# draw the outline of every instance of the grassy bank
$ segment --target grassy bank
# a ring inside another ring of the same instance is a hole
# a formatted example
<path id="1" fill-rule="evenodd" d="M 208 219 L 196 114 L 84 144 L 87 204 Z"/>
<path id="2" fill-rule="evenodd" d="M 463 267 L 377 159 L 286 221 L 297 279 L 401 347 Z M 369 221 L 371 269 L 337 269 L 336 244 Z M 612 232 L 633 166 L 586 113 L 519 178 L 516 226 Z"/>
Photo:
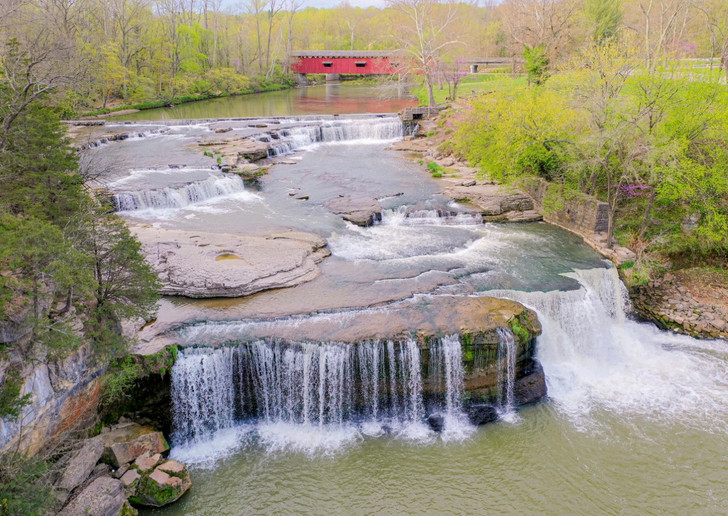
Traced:
<path id="1" fill-rule="evenodd" d="M 481 73 L 469 75 L 461 79 L 457 88 L 457 94 L 458 98 L 470 96 L 489 92 L 502 91 L 506 91 L 526 85 L 527 80 L 525 76 L 516 76 L 506 73 Z M 435 87 L 434 92 L 435 99 L 438 104 L 447 102 L 450 95 L 450 91 L 447 84 L 442 83 L 442 87 Z M 412 91 L 422 105 L 426 105 L 428 100 L 427 91 L 424 85 L 420 85 Z"/>
<path id="2" fill-rule="evenodd" d="M 87 117 L 111 114 L 118 112 L 130 110 L 148 110 L 204 100 L 259 93 L 284 90 L 293 87 L 293 83 L 283 83 L 263 84 L 254 87 L 238 91 L 218 93 L 206 93 L 186 95 L 169 99 L 162 99 L 146 101 L 141 103 L 117 106 L 112 108 L 103 108 L 81 114 L 80 117 Z"/>

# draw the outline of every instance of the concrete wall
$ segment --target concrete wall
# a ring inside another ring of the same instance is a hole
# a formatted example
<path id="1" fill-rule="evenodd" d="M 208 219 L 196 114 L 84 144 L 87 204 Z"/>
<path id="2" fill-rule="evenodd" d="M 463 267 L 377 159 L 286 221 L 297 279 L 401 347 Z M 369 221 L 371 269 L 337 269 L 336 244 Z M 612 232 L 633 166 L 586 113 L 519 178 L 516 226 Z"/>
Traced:
<path id="1" fill-rule="evenodd" d="M 553 196 L 554 200 L 558 198 L 558 202 L 549 202 L 549 190 L 560 186 L 552 185 L 543 179 L 535 178 L 529 178 L 520 184 L 521 188 L 533 198 L 537 208 L 543 215 L 545 221 L 556 224 L 573 231 L 588 235 L 596 233 L 605 233 L 608 228 L 608 204 L 586 195 L 575 192 L 572 199 L 564 199 L 560 196 Z"/>

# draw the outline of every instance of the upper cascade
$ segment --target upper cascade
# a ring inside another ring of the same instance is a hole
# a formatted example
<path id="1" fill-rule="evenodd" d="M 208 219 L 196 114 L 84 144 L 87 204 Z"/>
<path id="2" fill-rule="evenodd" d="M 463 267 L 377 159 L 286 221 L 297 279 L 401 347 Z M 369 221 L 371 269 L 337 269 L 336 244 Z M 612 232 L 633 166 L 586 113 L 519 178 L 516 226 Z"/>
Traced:
<path id="1" fill-rule="evenodd" d="M 272 131 L 253 137 L 259 141 L 270 143 L 269 156 L 277 156 L 289 153 L 317 143 L 358 143 L 395 141 L 404 137 L 406 132 L 405 126 L 398 117 L 389 117 L 364 118 L 312 121 L 304 124 L 291 126 L 277 131 Z"/>

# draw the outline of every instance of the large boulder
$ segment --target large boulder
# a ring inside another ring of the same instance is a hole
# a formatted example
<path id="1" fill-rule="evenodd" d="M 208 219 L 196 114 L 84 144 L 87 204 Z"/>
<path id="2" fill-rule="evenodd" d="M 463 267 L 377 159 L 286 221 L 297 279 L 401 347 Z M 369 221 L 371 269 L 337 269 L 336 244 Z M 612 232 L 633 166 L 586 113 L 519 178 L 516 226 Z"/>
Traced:
<path id="1" fill-rule="evenodd" d="M 515 381 L 514 390 L 515 399 L 518 405 L 534 403 L 544 398 L 547 394 L 547 389 L 544 371 L 542 366 L 538 360 L 532 359 L 530 363 L 524 367 L 523 376 Z"/>
<path id="2" fill-rule="evenodd" d="M 136 423 L 122 423 L 101 434 L 100 437 L 105 447 L 104 454 L 105 459 L 115 467 L 131 462 L 147 451 L 151 454 L 163 453 L 169 450 L 169 445 L 161 432 L 157 431 L 150 427 L 142 426 Z"/>
<path id="3" fill-rule="evenodd" d="M 126 501 L 122 484 L 119 480 L 104 476 L 102 476 L 93 481 L 80 492 L 59 514 L 59 516 L 117 516 L 121 513 Z"/>
<path id="4" fill-rule="evenodd" d="M 343 216 L 342 218 L 359 226 L 365 227 L 370 226 L 376 221 L 380 221 L 382 209 L 376 198 L 365 196 L 353 196 L 345 195 L 331 199 L 324 204 L 332 213 Z"/>
<path id="5" fill-rule="evenodd" d="M 143 475 L 136 488 L 136 492 L 128 499 L 136 505 L 159 507 L 169 504 L 179 499 L 192 485 L 189 473 L 185 465 L 173 459 L 171 459 L 156 467 L 150 474 Z"/>
<path id="6" fill-rule="evenodd" d="M 72 456 L 61 477 L 56 484 L 56 487 L 64 490 L 70 492 L 85 481 L 89 476 L 97 463 L 104 453 L 104 442 L 98 437 L 86 441 L 82 447 Z"/>
<path id="7" fill-rule="evenodd" d="M 482 403 L 471 403 L 466 408 L 466 412 L 470 421 L 474 425 L 482 425 L 496 421 L 499 417 L 496 407 L 490 404 Z"/>

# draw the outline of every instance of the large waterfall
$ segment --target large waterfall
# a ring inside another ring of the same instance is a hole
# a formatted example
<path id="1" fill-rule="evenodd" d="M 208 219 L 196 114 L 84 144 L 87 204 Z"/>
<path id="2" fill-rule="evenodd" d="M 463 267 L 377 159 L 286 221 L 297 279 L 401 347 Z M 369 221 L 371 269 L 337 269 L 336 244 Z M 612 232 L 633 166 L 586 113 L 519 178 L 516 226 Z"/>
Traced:
<path id="1" fill-rule="evenodd" d="M 283 424 L 310 427 L 330 428 L 344 425 L 377 423 L 394 431 L 411 425 L 420 426 L 426 414 L 423 390 L 423 368 L 433 384 L 443 385 L 444 400 L 438 409 L 445 417 L 446 431 L 461 431 L 467 424 L 462 414 L 462 401 L 464 376 L 461 343 L 457 334 L 432 340 L 428 368 L 423 367 L 420 348 L 415 340 L 391 341 L 367 341 L 354 344 L 332 343 L 317 344 L 260 340 L 235 347 L 211 348 L 191 348 L 181 351 L 172 375 L 172 388 L 174 419 L 174 440 L 178 445 L 201 439 L 245 421 L 266 424 Z"/>
<path id="2" fill-rule="evenodd" d="M 626 290 L 612 266 L 564 274 L 582 284 L 579 290 L 542 292 L 491 291 L 487 294 L 514 299 L 535 310 L 543 327 L 543 334 L 538 340 L 538 357 L 545 370 L 550 397 L 561 411 L 580 425 L 591 425 L 595 415 L 606 412 L 620 418 L 637 416 L 662 421 L 679 421 L 684 424 L 694 421 L 702 427 L 709 425 L 726 430 L 728 417 L 728 388 L 723 362 L 715 357 L 726 357 L 728 353 L 720 342 L 698 340 L 660 330 L 651 324 L 634 321 L 628 317 L 629 305 Z"/>
<path id="3" fill-rule="evenodd" d="M 127 211 L 149 209 L 180 208 L 218 197 L 245 191 L 244 184 L 240 177 L 232 175 L 219 176 L 211 175 L 208 179 L 191 183 L 177 187 L 172 186 L 159 189 L 117 193 L 113 198 L 118 211 Z"/>

